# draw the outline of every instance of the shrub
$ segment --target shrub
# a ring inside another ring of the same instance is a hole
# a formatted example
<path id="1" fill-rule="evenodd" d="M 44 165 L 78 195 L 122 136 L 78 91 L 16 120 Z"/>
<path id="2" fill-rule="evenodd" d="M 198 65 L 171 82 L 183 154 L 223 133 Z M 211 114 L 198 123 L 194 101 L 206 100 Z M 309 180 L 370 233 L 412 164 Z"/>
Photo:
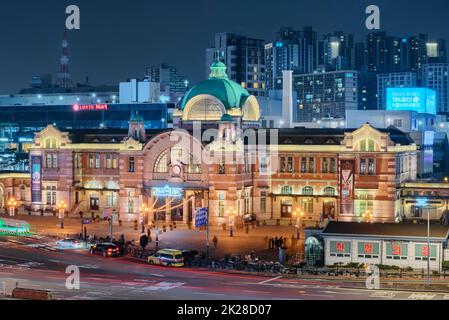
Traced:
<path id="1" fill-rule="evenodd" d="M 442 264 L 442 269 L 445 271 L 449 271 L 449 261 L 444 261 Z"/>
<path id="2" fill-rule="evenodd" d="M 377 264 L 379 265 L 375 265 L 381 270 L 400 270 L 400 267 L 391 265 L 387 265 Z"/>

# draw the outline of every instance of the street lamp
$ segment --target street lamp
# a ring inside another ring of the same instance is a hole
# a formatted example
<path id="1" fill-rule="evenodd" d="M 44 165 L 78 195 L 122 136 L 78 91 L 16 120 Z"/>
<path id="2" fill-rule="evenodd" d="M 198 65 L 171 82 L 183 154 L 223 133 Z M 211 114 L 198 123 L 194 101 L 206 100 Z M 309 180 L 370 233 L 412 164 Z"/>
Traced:
<path id="1" fill-rule="evenodd" d="M 147 218 L 149 210 L 149 209 L 146 204 L 142 204 L 141 209 L 140 207 L 141 211 L 142 229 L 142 233 L 145 233 L 145 226 L 147 222 Z"/>
<path id="2" fill-rule="evenodd" d="M 366 219 L 367 222 L 373 223 L 373 215 L 368 209 L 366 212 L 362 214 L 362 218 L 365 219 Z"/>
<path id="3" fill-rule="evenodd" d="M 18 205 L 16 200 L 13 198 L 11 198 L 8 202 L 9 211 L 9 215 L 12 216 L 16 215 L 15 214 L 15 210 L 17 206 Z"/>
<path id="4" fill-rule="evenodd" d="M 61 201 L 58 206 L 59 210 L 59 217 L 61 224 L 61 229 L 64 229 L 64 217 L 65 211 L 67 207 L 67 204 L 63 201 Z"/>
<path id="5" fill-rule="evenodd" d="M 293 217 L 296 217 L 296 230 L 297 234 L 296 236 L 297 240 L 300 240 L 300 230 L 301 224 L 300 226 L 301 221 L 304 216 L 304 212 L 302 212 L 298 207 L 294 213 L 293 212 Z"/>
<path id="6" fill-rule="evenodd" d="M 234 233 L 234 230 L 233 230 L 235 223 L 235 217 L 237 213 L 236 211 L 232 206 L 228 212 L 229 221 L 230 233 L 230 237 L 233 237 Z"/>

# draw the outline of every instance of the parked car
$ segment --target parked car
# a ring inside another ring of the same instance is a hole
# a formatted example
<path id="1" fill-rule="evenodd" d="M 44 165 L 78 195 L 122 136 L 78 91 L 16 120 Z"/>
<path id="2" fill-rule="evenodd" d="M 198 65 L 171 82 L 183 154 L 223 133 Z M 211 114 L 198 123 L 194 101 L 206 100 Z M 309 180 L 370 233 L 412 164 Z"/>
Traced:
<path id="1" fill-rule="evenodd" d="M 148 263 L 152 265 L 160 265 L 170 267 L 183 267 L 184 265 L 184 257 L 182 251 L 178 250 L 170 249 L 165 249 L 159 251 L 155 254 L 148 257 Z"/>
<path id="2" fill-rule="evenodd" d="M 105 257 L 117 256 L 121 253 L 119 247 L 114 244 L 106 243 L 98 243 L 100 244 L 95 244 L 90 247 L 89 251 L 91 255 L 96 254 L 104 255 L 102 256 Z"/>
<path id="3" fill-rule="evenodd" d="M 198 256 L 199 252 L 196 250 L 184 250 L 183 249 L 182 254 L 184 258 L 184 264 L 187 266 L 191 266 L 193 262 L 194 262 L 196 257 Z"/>
<path id="4" fill-rule="evenodd" d="M 244 217 L 244 222 L 247 223 L 252 223 L 256 221 L 256 215 L 254 214 L 245 214 Z"/>
<path id="5" fill-rule="evenodd" d="M 56 242 L 56 246 L 60 249 L 83 249 L 87 248 L 87 243 L 84 241 L 83 241 L 76 239 L 64 239 Z"/>

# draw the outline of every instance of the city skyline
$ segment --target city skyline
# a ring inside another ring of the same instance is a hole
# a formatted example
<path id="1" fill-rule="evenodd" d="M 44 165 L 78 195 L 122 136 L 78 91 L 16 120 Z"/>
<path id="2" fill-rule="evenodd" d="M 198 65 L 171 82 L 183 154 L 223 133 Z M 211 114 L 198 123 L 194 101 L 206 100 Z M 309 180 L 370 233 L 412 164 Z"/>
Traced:
<path id="1" fill-rule="evenodd" d="M 366 18 L 365 9 L 370 3 L 366 0 L 347 6 L 341 3 L 315 4 L 309 1 L 285 2 L 281 5 L 260 4 L 250 1 L 243 3 L 227 3 L 200 1 L 188 4 L 176 1 L 165 4 L 150 4 L 139 1 L 132 6 L 122 7 L 114 1 L 103 4 L 93 4 L 83 1 L 77 1 L 81 11 L 81 30 L 69 31 L 70 70 L 75 81 L 81 83 L 88 77 L 95 84 L 114 84 L 132 77 L 142 77 L 147 67 L 165 62 L 176 65 L 192 84 L 204 80 L 204 50 L 211 46 L 216 32 L 231 32 L 262 39 L 268 42 L 274 40 L 276 32 L 282 27 L 291 27 L 297 30 L 310 24 L 320 36 L 333 31 L 342 31 L 354 34 L 356 41 L 363 41 L 367 33 L 364 24 Z M 0 52 L 0 67 L 3 71 L 0 77 L 0 94 L 10 94 L 28 86 L 31 77 L 51 73 L 56 80 L 65 14 L 65 7 L 71 3 L 64 1 L 55 5 L 27 4 L 23 1 L 4 5 L 0 22 L 0 33 L 10 49 Z M 381 12 L 381 26 L 389 35 L 406 36 L 427 32 L 431 37 L 448 39 L 449 35 L 442 31 L 443 15 L 449 4 L 439 1 L 409 4 L 404 1 L 398 1 L 394 4 L 378 1 Z M 255 24 L 254 20 L 241 17 L 252 11 L 254 19 L 266 19 L 264 24 Z M 398 12 L 407 15 L 408 19 L 398 21 Z M 237 25 L 227 19 L 228 14 L 236 17 Z M 20 13 L 22 20 L 10 19 Z M 416 23 L 416 15 L 420 16 L 421 23 Z M 194 23 L 201 17 L 203 24 Z M 168 13 L 154 15 L 154 11 Z M 150 41 L 140 41 L 146 36 Z M 177 51 L 182 46 L 182 55 Z"/>

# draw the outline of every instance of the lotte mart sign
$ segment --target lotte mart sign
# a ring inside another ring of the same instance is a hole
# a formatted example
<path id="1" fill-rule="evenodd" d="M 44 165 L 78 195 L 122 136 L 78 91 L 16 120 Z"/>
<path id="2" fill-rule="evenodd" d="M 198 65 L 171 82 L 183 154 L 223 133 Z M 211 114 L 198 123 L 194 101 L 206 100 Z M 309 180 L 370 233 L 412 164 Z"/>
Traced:
<path id="1" fill-rule="evenodd" d="M 172 188 L 168 186 L 164 186 L 166 187 L 156 187 L 152 189 L 152 192 L 154 197 L 165 198 L 171 197 L 174 198 L 179 198 L 183 196 L 183 189 L 181 188 Z"/>
<path id="2" fill-rule="evenodd" d="M 109 108 L 108 104 L 89 104 L 85 105 L 79 104 L 75 104 L 73 107 L 73 111 L 77 112 L 80 111 L 107 111 Z"/>

